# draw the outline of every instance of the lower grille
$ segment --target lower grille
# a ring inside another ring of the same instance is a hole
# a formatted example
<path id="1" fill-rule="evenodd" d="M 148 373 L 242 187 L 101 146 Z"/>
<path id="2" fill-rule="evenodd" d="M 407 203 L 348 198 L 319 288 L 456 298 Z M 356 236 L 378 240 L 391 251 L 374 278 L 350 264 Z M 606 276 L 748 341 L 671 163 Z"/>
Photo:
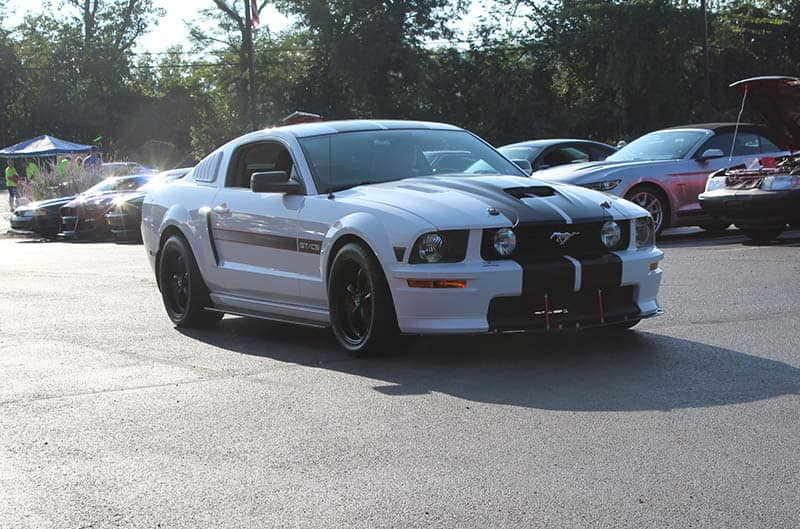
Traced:
<path id="1" fill-rule="evenodd" d="M 555 330 L 597 325 L 636 319 L 640 313 L 634 298 L 634 286 L 625 286 L 600 289 L 583 290 L 578 292 L 565 292 L 527 296 L 503 297 L 496 298 L 491 301 L 488 314 L 489 327 L 493 330 Z"/>

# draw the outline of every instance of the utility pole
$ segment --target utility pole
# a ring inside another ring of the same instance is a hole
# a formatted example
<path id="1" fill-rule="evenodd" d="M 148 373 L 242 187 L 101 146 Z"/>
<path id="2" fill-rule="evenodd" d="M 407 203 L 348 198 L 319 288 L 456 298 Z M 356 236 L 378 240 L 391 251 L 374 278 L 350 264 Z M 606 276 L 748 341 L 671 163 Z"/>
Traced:
<path id="1" fill-rule="evenodd" d="M 711 107 L 710 100 L 710 65 L 708 45 L 708 25 L 707 4 L 707 0 L 701 0 L 700 2 L 703 18 L 703 44 L 704 66 L 703 89 L 704 94 L 703 105 L 703 120 L 710 120 Z"/>
<path id="2" fill-rule="evenodd" d="M 256 116 L 255 101 L 255 73 L 254 60 L 253 31 L 251 7 L 251 0 L 245 0 L 245 24 L 244 45 L 247 53 L 249 74 L 248 103 L 248 110 L 250 115 L 251 127 L 255 131 L 258 127 Z"/>

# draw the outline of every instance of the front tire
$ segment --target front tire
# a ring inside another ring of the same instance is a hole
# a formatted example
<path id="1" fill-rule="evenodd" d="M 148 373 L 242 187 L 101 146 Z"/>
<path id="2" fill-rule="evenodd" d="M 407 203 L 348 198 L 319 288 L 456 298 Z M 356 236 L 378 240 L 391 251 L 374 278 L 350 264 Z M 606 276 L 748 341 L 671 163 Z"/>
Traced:
<path id="1" fill-rule="evenodd" d="M 658 237 L 665 228 L 669 227 L 670 215 L 670 209 L 668 199 L 662 190 L 652 185 L 637 185 L 625 195 L 626 199 L 638 205 L 648 211 L 653 217 L 655 233 Z"/>
<path id="2" fill-rule="evenodd" d="M 160 252 L 159 265 L 159 285 L 161 290 L 163 302 L 168 315 L 174 324 L 179 327 L 196 328 L 208 327 L 222 318 L 222 313 L 209 311 L 205 308 L 210 305 L 209 291 L 202 278 L 190 247 L 184 238 L 174 234 L 164 242 Z"/>
<path id="3" fill-rule="evenodd" d="M 372 253 L 360 244 L 347 243 L 338 251 L 331 266 L 328 289 L 330 315 L 333 333 L 340 345 L 354 356 L 370 356 L 386 352 L 391 341 L 398 333 L 395 311 L 389 287 L 380 265 Z"/>

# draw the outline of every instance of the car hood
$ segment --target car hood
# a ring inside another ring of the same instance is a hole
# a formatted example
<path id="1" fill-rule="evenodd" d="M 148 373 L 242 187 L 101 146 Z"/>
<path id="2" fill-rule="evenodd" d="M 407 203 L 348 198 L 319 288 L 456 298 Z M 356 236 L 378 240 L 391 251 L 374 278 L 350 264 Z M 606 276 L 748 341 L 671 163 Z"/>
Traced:
<path id="1" fill-rule="evenodd" d="M 59 197 L 59 198 L 43 200 L 31 203 L 28 204 L 17 209 L 37 209 L 56 210 L 65 204 L 75 199 L 74 195 L 67 197 Z"/>
<path id="2" fill-rule="evenodd" d="M 672 166 L 680 162 L 680 160 L 651 160 L 649 161 L 602 161 L 563 165 L 539 171 L 534 174 L 534 178 L 550 182 L 556 182 L 580 185 L 605 181 L 624 177 L 631 173 L 641 176 L 643 169 L 655 173 L 660 174 Z"/>
<path id="3" fill-rule="evenodd" d="M 119 197 L 123 197 L 125 199 L 132 195 L 140 193 L 139 191 L 135 190 L 129 191 L 112 191 L 87 195 L 78 195 L 65 205 L 69 207 L 79 207 L 88 204 L 110 204 Z"/>
<path id="4" fill-rule="evenodd" d="M 599 192 L 568 185 L 555 184 L 530 178 L 511 176 L 438 176 L 432 177 L 411 178 L 395 182 L 360 186 L 336 194 L 336 199 L 364 207 L 383 206 L 397 208 L 422 218 L 439 229 L 479 228 L 504 224 L 497 219 L 505 217 L 512 225 L 519 223 L 573 223 L 612 219 L 629 218 L 647 215 L 646 211 L 631 203 Z"/>
<path id="5" fill-rule="evenodd" d="M 793 151 L 800 150 L 800 79 L 788 77 L 760 77 L 739 81 L 729 86 L 737 88 L 741 93 L 747 92 L 745 103 L 753 107 L 764 117 L 771 129 L 778 134 L 783 148 Z"/>

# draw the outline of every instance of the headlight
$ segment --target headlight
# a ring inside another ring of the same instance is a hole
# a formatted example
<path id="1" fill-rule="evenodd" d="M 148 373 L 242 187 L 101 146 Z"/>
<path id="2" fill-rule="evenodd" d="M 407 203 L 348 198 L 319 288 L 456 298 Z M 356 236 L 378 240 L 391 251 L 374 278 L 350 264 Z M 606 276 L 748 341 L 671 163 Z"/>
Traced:
<path id="1" fill-rule="evenodd" d="M 636 248 L 644 248 L 653 247 L 655 242 L 654 222 L 652 217 L 648 216 L 634 219 L 634 224 L 636 244 Z"/>
<path id="2" fill-rule="evenodd" d="M 708 192 L 723 188 L 726 186 L 726 176 L 717 176 L 715 177 L 710 177 L 707 181 L 705 191 Z"/>
<path id="3" fill-rule="evenodd" d="M 766 191 L 776 191 L 796 189 L 800 189 L 800 176 L 794 175 L 777 175 L 765 177 L 760 188 Z"/>
<path id="4" fill-rule="evenodd" d="M 452 231 L 433 232 L 422 235 L 418 238 L 413 247 L 409 259 L 409 263 L 413 264 L 426 263 L 430 264 L 437 263 L 451 263 L 460 262 L 465 259 L 469 235 L 469 230 L 450 230 Z"/>
<path id="5" fill-rule="evenodd" d="M 602 227 L 600 236 L 603 243 L 607 248 L 617 248 L 621 242 L 622 232 L 620 225 L 613 221 L 606 221 Z"/>
<path id="6" fill-rule="evenodd" d="M 516 235 L 512 229 L 508 228 L 500 228 L 494 235 L 492 243 L 495 250 L 500 257 L 509 257 L 515 250 L 517 243 Z"/>
<path id="7" fill-rule="evenodd" d="M 439 233 L 430 233 L 423 236 L 418 248 L 418 254 L 420 259 L 428 263 L 435 263 L 440 261 L 443 255 L 444 239 Z"/>
<path id="8" fill-rule="evenodd" d="M 622 179 L 617 179 L 615 180 L 607 181 L 595 183 L 583 184 L 583 188 L 584 187 L 595 190 L 606 192 L 612 190 L 617 187 L 620 183 Z"/>

